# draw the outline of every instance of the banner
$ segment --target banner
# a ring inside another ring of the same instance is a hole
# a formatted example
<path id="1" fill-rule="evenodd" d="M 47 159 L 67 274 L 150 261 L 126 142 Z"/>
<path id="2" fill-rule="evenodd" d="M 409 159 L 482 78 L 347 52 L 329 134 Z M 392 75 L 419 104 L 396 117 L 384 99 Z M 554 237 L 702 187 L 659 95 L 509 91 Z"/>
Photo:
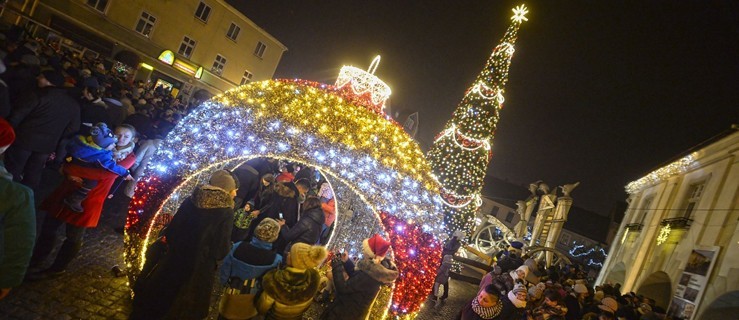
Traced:
<path id="1" fill-rule="evenodd" d="M 716 260 L 717 260 L 720 247 L 716 246 L 714 247 L 700 247 L 692 250 L 683 272 L 680 276 L 676 292 L 673 296 L 667 315 L 676 320 L 689 320 L 693 319 L 702 298 Z"/>

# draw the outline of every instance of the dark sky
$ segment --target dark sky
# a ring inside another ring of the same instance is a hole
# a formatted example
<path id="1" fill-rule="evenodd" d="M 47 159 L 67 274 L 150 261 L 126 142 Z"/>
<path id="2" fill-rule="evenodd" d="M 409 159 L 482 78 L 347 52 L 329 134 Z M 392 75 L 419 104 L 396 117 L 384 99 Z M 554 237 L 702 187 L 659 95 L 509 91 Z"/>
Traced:
<path id="1" fill-rule="evenodd" d="M 581 180 L 581 184 L 573 194 L 576 205 L 605 214 L 619 201 L 626 198 L 624 186 L 686 150 L 739 122 L 739 1 L 720 0 L 642 1 L 569 1 L 538 0 L 524 2 L 530 8 L 529 21 L 522 25 L 511 67 L 504 108 L 495 138 L 490 173 L 523 185 L 540 179 L 552 186 Z M 347 64 L 365 68 L 377 53 L 383 56 L 376 74 L 392 87 L 392 107 L 417 110 L 420 114 L 419 138 L 427 145 L 441 129 L 505 31 L 513 7 L 520 3 L 512 1 L 391 1 L 279 0 L 263 1 L 229 0 L 231 4 L 288 47 L 275 73 L 275 78 L 301 78 L 333 84 L 341 66 Z"/>

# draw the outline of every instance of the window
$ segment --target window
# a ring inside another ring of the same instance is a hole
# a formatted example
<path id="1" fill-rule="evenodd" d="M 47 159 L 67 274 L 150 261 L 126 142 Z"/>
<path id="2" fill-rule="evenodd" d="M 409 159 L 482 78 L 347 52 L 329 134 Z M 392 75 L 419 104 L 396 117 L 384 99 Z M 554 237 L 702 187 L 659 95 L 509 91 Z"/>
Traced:
<path id="1" fill-rule="evenodd" d="M 87 0 L 87 5 L 102 13 L 105 13 L 109 0 Z"/>
<path id="2" fill-rule="evenodd" d="M 490 212 L 491 215 L 496 216 L 497 216 L 497 214 L 500 208 L 497 206 L 493 206 L 493 207 Z"/>
<path id="3" fill-rule="evenodd" d="M 266 48 L 266 45 L 260 41 L 259 41 L 255 49 L 254 54 L 255 55 L 260 58 L 262 58 Z"/>
<path id="4" fill-rule="evenodd" d="M 215 60 L 211 69 L 212 72 L 220 76 L 223 72 L 226 62 L 226 58 L 218 54 L 215 59 Z"/>
<path id="5" fill-rule="evenodd" d="M 235 41 L 237 38 L 240 32 L 240 27 L 235 24 L 236 23 L 231 23 L 227 33 L 227 37 Z"/>
<path id="6" fill-rule="evenodd" d="M 251 80 L 253 76 L 254 75 L 247 70 L 246 70 L 243 75 L 241 80 L 240 85 L 243 85 L 247 83 L 251 82 Z"/>
<path id="7" fill-rule="evenodd" d="M 685 211 L 682 217 L 690 219 L 695 208 L 701 196 L 704 189 L 705 183 L 698 183 L 690 186 L 688 193 L 688 197 L 686 201 Z"/>
<path id="8" fill-rule="evenodd" d="M 510 223 L 511 221 L 512 223 L 513 218 L 515 214 L 515 213 L 511 211 L 510 210 L 506 216 L 505 221 Z"/>
<path id="9" fill-rule="evenodd" d="M 187 36 L 184 36 L 183 40 L 179 48 L 178 53 L 188 58 L 191 56 L 196 44 L 196 41 L 192 39 Z"/>
<path id="10" fill-rule="evenodd" d="M 638 223 L 643 225 L 646 218 L 649 212 L 651 205 L 653 201 L 654 197 L 650 197 L 650 198 L 645 199 L 641 206 L 640 211 L 641 209 L 641 217 Z"/>
<path id="11" fill-rule="evenodd" d="M 150 37 L 153 28 L 156 22 L 156 17 L 144 11 L 141 15 L 135 28 L 136 31 L 146 37 Z"/>
<path id="12" fill-rule="evenodd" d="M 210 7 L 203 2 L 201 1 L 199 4 L 197 9 L 195 13 L 195 16 L 199 19 L 204 22 L 207 22 L 209 16 L 211 12 L 211 7 Z"/>

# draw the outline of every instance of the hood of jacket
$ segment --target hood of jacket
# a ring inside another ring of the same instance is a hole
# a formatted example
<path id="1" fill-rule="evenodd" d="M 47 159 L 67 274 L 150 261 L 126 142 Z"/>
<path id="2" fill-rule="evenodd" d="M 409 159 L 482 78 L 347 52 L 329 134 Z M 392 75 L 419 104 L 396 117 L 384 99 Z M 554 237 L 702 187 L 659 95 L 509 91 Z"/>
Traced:
<path id="1" fill-rule="evenodd" d="M 302 218 L 309 218 L 314 221 L 318 224 L 320 225 L 324 224 L 325 220 L 325 217 L 323 211 L 320 206 L 315 208 L 311 209 L 310 209 L 303 213 Z"/>
<path id="2" fill-rule="evenodd" d="M 365 258 L 360 260 L 357 264 L 356 269 L 364 272 L 374 279 L 384 284 L 391 284 L 397 278 L 399 274 L 398 270 L 390 269 L 387 268 L 380 263 L 376 263 L 370 259 Z"/>
<path id="3" fill-rule="evenodd" d="M 274 193 L 282 197 L 291 198 L 297 197 L 296 196 L 298 192 L 297 189 L 293 183 L 278 182 L 274 182 Z"/>
<path id="4" fill-rule="evenodd" d="M 233 197 L 227 192 L 225 190 L 218 187 L 206 184 L 194 189 L 191 199 L 196 207 L 204 209 L 223 208 L 233 208 L 234 204 Z"/>
<path id="5" fill-rule="evenodd" d="M 289 305 L 301 303 L 311 299 L 318 289 L 320 282 L 320 276 L 317 270 L 311 269 L 301 270 L 288 267 L 282 270 L 277 269 L 269 272 L 265 275 L 262 281 L 263 289 L 276 299 L 278 302 Z"/>

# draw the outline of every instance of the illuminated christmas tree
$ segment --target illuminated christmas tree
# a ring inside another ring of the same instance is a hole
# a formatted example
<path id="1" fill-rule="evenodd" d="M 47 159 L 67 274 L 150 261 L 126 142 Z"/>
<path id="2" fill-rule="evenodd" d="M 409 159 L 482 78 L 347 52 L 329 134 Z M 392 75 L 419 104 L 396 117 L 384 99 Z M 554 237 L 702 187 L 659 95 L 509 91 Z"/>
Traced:
<path id="1" fill-rule="evenodd" d="M 436 176 L 442 187 L 440 194 L 447 208 L 444 219 L 449 232 L 456 230 L 470 231 L 473 226 L 473 219 L 478 208 L 481 204 L 480 193 L 492 153 L 491 148 L 495 130 L 499 119 L 499 113 L 504 101 L 504 91 L 518 30 L 523 21 L 528 20 L 525 16 L 528 12 L 525 6 L 521 5 L 513 9 L 512 21 L 499 45 L 496 46 L 482 71 L 467 92 L 453 114 L 453 118 L 448 122 L 444 129 L 436 138 L 427 156 Z"/>

